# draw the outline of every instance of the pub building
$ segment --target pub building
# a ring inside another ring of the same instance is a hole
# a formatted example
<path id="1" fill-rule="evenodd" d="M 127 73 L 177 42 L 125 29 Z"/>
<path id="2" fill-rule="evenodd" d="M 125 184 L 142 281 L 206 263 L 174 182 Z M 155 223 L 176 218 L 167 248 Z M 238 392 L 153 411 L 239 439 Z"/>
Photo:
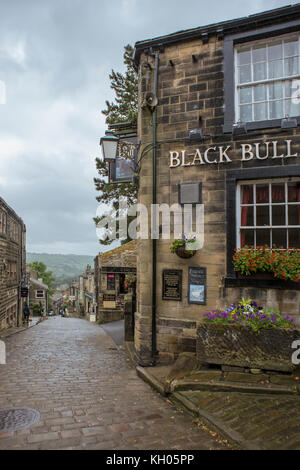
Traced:
<path id="1" fill-rule="evenodd" d="M 182 258 L 169 251 L 172 239 L 139 239 L 137 243 L 137 305 L 135 315 L 135 350 L 141 365 L 171 362 L 183 351 L 194 352 L 196 347 L 196 328 L 204 313 L 217 308 L 225 308 L 244 297 L 257 301 L 265 307 L 279 308 L 282 313 L 294 317 L 300 324 L 300 283 L 275 279 L 258 279 L 238 276 L 233 266 L 234 249 L 249 245 L 300 249 L 300 5 L 297 4 L 251 16 L 187 30 L 152 39 L 140 41 L 135 44 L 134 60 L 139 79 L 138 141 L 139 145 L 139 183 L 138 202 L 145 205 L 149 211 L 152 204 L 190 204 L 194 207 L 202 203 L 204 207 L 204 244 L 192 258 Z"/>

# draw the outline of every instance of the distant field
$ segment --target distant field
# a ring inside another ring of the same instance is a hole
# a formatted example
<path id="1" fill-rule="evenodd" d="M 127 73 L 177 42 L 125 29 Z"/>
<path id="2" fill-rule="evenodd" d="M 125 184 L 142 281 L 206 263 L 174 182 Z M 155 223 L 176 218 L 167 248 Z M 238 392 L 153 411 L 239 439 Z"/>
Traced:
<path id="1" fill-rule="evenodd" d="M 66 283 L 70 283 L 71 279 L 78 277 L 85 269 L 87 264 L 90 264 L 93 269 L 94 263 L 94 256 L 76 255 L 46 254 L 46 253 L 41 254 L 37 253 L 27 253 L 27 264 L 35 261 L 42 262 L 47 266 L 48 270 L 52 272 L 56 280 L 54 286 Z"/>

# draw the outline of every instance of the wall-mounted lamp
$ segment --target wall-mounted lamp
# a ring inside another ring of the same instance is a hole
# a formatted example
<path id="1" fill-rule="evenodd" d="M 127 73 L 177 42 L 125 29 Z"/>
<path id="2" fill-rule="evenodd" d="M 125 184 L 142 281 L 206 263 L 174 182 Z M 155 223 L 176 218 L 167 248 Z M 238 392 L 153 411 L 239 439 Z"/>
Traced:
<path id="1" fill-rule="evenodd" d="M 295 118 L 291 118 L 287 116 L 281 120 L 281 128 L 285 129 L 292 128 L 296 128 L 297 126 L 297 119 Z"/>
<path id="2" fill-rule="evenodd" d="M 105 136 L 101 137 L 100 141 L 100 145 L 102 150 L 103 160 L 109 162 L 115 161 L 116 159 L 118 145 L 119 139 L 113 135 L 113 134 L 108 131 L 107 131 Z"/>
<path id="3" fill-rule="evenodd" d="M 198 128 L 199 129 L 194 129 L 189 132 L 189 139 L 191 142 L 198 141 L 203 141 L 204 137 L 202 129 Z"/>
<path id="4" fill-rule="evenodd" d="M 234 123 L 232 127 L 232 134 L 233 136 L 246 134 L 247 132 L 247 124 L 243 122 L 237 122 L 239 123 Z"/>

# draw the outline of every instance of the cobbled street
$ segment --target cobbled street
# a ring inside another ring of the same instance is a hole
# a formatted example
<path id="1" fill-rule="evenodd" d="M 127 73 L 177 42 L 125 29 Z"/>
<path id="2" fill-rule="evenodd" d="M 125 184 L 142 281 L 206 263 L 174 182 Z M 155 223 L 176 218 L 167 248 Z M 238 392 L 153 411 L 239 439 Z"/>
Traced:
<path id="1" fill-rule="evenodd" d="M 205 449 L 228 449 L 227 445 L 213 433 L 197 427 L 191 416 L 177 409 L 154 391 L 137 376 L 135 370 L 128 361 L 124 351 L 118 349 L 112 339 L 98 326 L 81 319 L 54 317 L 27 330 L 11 336 L 5 340 L 7 351 L 7 365 L 0 365 L 0 409 L 23 407 L 33 408 L 41 413 L 41 420 L 26 430 L 0 432 L 0 449 L 155 449 L 198 450 Z"/>

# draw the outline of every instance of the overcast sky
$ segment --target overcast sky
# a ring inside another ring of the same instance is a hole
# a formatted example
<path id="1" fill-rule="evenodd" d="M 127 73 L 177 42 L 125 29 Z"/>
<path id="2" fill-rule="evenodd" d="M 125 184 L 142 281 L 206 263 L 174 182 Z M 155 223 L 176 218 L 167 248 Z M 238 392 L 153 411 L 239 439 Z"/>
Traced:
<path id="1" fill-rule="evenodd" d="M 0 79 L 6 85 L 6 104 L 0 104 L 0 194 L 23 219 L 27 226 L 27 250 L 33 252 L 88 254 L 95 255 L 101 248 L 97 240 L 93 218 L 96 213 L 97 206 L 93 177 L 97 176 L 94 160 L 100 154 L 99 139 L 105 130 L 104 118 L 101 113 L 106 99 L 113 99 L 108 76 L 112 68 L 123 72 L 123 48 L 125 44 L 211 23 L 243 16 L 286 5 L 286 1 L 274 0 L 253 0 L 249 2 L 237 0 L 134 0 L 0 0 Z"/>

